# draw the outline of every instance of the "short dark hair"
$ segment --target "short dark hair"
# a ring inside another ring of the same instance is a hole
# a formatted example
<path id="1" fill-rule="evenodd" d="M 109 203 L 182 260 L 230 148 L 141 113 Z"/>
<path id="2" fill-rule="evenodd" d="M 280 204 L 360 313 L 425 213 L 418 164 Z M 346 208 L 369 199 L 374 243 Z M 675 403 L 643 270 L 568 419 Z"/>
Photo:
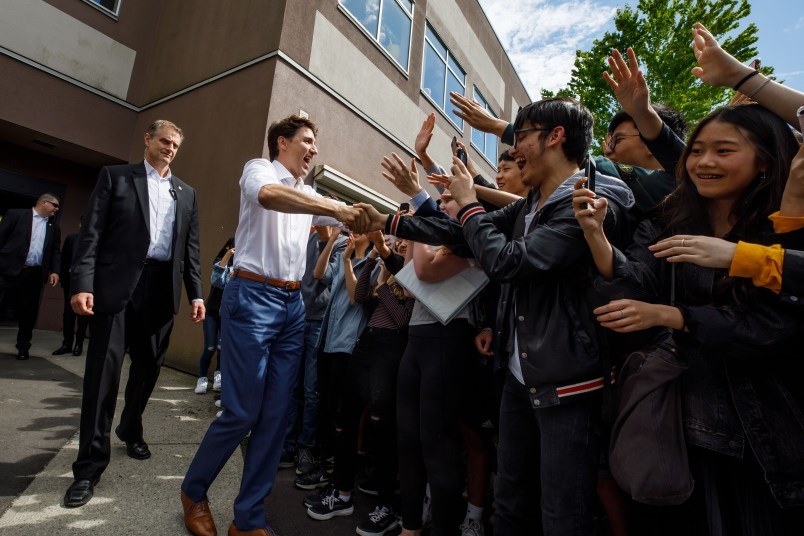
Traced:
<path id="1" fill-rule="evenodd" d="M 555 97 L 541 100 L 527 105 L 518 112 L 514 126 L 515 130 L 520 129 L 526 121 L 544 128 L 552 129 L 561 125 L 565 131 L 565 142 L 561 145 L 566 159 L 582 166 L 586 160 L 593 138 L 593 131 L 594 119 L 591 113 L 586 107 L 576 100 L 564 97 Z"/>
<path id="2" fill-rule="evenodd" d="M 278 137 L 283 137 L 287 139 L 293 138 L 299 129 L 306 127 L 311 129 L 314 135 L 317 135 L 317 126 L 309 119 L 294 114 L 271 124 L 268 131 L 267 138 L 269 149 L 269 157 L 271 161 L 275 160 L 279 153 L 278 142 Z"/>
<path id="3" fill-rule="evenodd" d="M 43 201 L 59 203 L 59 198 L 55 195 L 51 193 L 47 192 L 42 194 L 37 198 L 37 202 L 39 201 Z"/>
<path id="4" fill-rule="evenodd" d="M 652 103 L 651 106 L 657 113 L 664 123 L 683 141 L 686 137 L 688 123 L 679 111 L 669 106 L 659 103 Z M 607 132 L 610 134 L 621 124 L 626 121 L 633 121 L 632 117 L 623 110 L 613 116 L 608 126 Z"/>
<path id="5" fill-rule="evenodd" d="M 515 158 L 511 156 L 509 151 L 507 148 L 505 151 L 501 152 L 498 159 L 498 163 L 500 163 L 504 161 L 515 161 Z"/>
<path id="6" fill-rule="evenodd" d="M 174 130 L 179 136 L 181 143 L 184 139 L 184 135 L 182 129 L 180 128 L 174 123 L 170 121 L 160 119 L 155 121 L 148 126 L 146 130 L 146 134 L 151 138 L 155 138 L 156 134 L 164 128 L 168 128 Z"/>

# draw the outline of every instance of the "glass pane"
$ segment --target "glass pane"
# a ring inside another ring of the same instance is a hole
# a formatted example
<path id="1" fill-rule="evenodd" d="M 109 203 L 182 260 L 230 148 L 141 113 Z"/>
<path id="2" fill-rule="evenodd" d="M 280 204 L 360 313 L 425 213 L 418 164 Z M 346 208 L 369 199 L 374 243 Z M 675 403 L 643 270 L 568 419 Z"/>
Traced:
<path id="1" fill-rule="evenodd" d="M 474 100 L 475 100 L 482 105 L 484 109 L 488 110 L 488 104 L 487 102 L 482 95 L 478 90 L 476 86 L 473 89 L 473 96 Z"/>
<path id="2" fill-rule="evenodd" d="M 426 28 L 426 35 L 433 47 L 438 51 L 442 58 L 446 58 L 447 54 L 447 50 L 445 45 L 441 41 L 435 34 L 429 24 L 428 24 Z"/>
<path id="3" fill-rule="evenodd" d="M 118 0 L 93 0 L 93 2 L 109 10 L 110 11 L 115 12 L 116 10 L 116 5 Z"/>
<path id="4" fill-rule="evenodd" d="M 379 5 L 379 0 L 341 0 L 341 4 L 351 13 L 372 36 L 377 36 Z"/>
<path id="5" fill-rule="evenodd" d="M 422 88 L 428 96 L 430 96 L 438 105 L 442 109 L 444 109 L 444 96 L 445 64 L 430 45 L 426 43 L 425 47 L 424 70 L 422 84 Z"/>
<path id="6" fill-rule="evenodd" d="M 471 129 L 471 140 L 474 145 L 482 152 L 484 151 L 485 143 L 485 133 L 479 130 Z"/>
<path id="7" fill-rule="evenodd" d="M 450 91 L 454 91 L 462 95 L 463 95 L 465 90 L 463 85 L 458 80 L 450 71 L 447 78 L 447 96 Z M 449 103 L 449 110 L 445 109 L 445 111 L 448 111 L 450 117 L 459 127 L 462 131 L 463 125 L 463 120 L 453 113 L 454 107 Z"/>
<path id="8" fill-rule="evenodd" d="M 409 48 L 410 42 L 411 20 L 394 0 L 385 0 L 383 7 L 382 22 L 380 32 L 379 40 L 384 49 L 389 52 L 406 71 L 408 68 Z"/>
<path id="9" fill-rule="evenodd" d="M 460 66 L 454 59 L 450 54 L 448 59 L 450 67 L 454 73 L 458 78 L 461 82 L 462 85 L 465 85 L 465 78 L 466 74 Z"/>
<path id="10" fill-rule="evenodd" d="M 498 138 L 495 134 L 485 133 L 485 154 L 489 160 L 493 163 L 497 162 L 498 155 L 497 142 Z"/>
<path id="11" fill-rule="evenodd" d="M 413 5 L 414 5 L 413 1 L 409 0 L 396 0 L 399 1 L 402 6 L 411 14 L 413 13 Z"/>

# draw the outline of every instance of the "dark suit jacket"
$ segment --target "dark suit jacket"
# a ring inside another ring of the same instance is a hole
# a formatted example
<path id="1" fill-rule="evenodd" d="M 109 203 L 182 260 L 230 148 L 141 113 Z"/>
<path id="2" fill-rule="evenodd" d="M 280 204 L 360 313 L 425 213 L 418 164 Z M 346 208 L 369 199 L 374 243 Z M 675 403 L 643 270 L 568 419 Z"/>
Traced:
<path id="1" fill-rule="evenodd" d="M 70 269 L 72 264 L 76 240 L 78 236 L 78 233 L 72 233 L 65 238 L 61 251 L 61 258 L 59 270 L 60 283 L 62 287 L 69 287 L 70 283 Z"/>
<path id="2" fill-rule="evenodd" d="M 0 223 L 0 280 L 8 280 L 18 275 L 23 269 L 30 246 L 33 216 L 32 208 L 25 209 L 9 209 Z M 60 227 L 50 218 L 47 223 L 42 262 L 43 283 L 50 274 L 59 272 L 60 258 Z"/>
<path id="3" fill-rule="evenodd" d="M 116 165 L 102 168 L 85 213 L 83 223 L 76 243 L 71 275 L 72 293 L 89 292 L 94 294 L 94 311 L 102 313 L 116 313 L 123 310 L 130 300 L 140 278 L 150 243 L 149 228 L 150 224 L 147 180 L 144 162 L 131 165 Z M 171 179 L 176 196 L 176 213 L 173 237 L 172 264 L 172 296 L 174 313 L 178 311 L 180 300 L 182 279 L 190 300 L 203 298 L 199 257 L 199 229 L 196 192 L 174 175 Z"/>

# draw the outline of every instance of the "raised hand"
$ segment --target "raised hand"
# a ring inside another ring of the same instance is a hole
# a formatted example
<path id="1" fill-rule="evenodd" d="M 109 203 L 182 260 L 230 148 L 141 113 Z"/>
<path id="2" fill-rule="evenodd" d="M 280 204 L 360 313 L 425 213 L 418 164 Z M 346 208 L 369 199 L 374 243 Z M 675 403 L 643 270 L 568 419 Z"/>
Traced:
<path id="1" fill-rule="evenodd" d="M 691 235 L 676 235 L 664 239 L 648 247 L 657 258 L 663 258 L 670 262 L 687 262 L 708 268 L 730 268 L 737 244 L 715 237 Z"/>
<path id="2" fill-rule="evenodd" d="M 710 32 L 701 23 L 695 23 L 693 30 L 693 50 L 698 66 L 692 68 L 691 73 L 706 84 L 715 87 L 724 86 L 733 87 L 742 77 L 751 72 L 751 67 L 745 66 L 721 47 Z"/>
<path id="3" fill-rule="evenodd" d="M 467 156 L 466 161 L 467 159 L 466 167 L 470 175 L 473 177 L 477 176 L 479 174 L 473 164 L 472 160 L 468 156 L 468 152 L 467 147 L 461 140 L 456 140 L 456 146 L 462 149 Z"/>
<path id="4" fill-rule="evenodd" d="M 799 217 L 804 216 L 804 144 L 799 149 L 796 155 L 792 160 L 789 174 L 783 194 L 780 209 L 780 215 L 787 217 Z M 804 115 L 799 118 L 804 124 Z"/>
<path id="5" fill-rule="evenodd" d="M 414 143 L 415 152 L 422 162 L 422 165 L 426 168 L 433 166 L 433 161 L 428 152 L 429 144 L 432 138 L 435 124 L 435 113 L 430 113 L 424 121 L 419 132 L 416 137 Z"/>
<path id="6" fill-rule="evenodd" d="M 645 112 L 650 106 L 650 93 L 646 82 L 633 49 L 630 46 L 627 50 L 628 63 L 616 48 L 608 59 L 611 74 L 604 72 L 603 77 L 608 84 L 624 111 L 633 117 Z"/>
<path id="7" fill-rule="evenodd" d="M 406 167 L 405 163 L 397 154 L 392 152 L 390 156 L 384 156 L 381 164 L 385 171 L 381 174 L 401 192 L 409 197 L 413 197 L 420 192 L 422 188 L 419 183 L 418 170 L 414 159 L 412 159 L 409 167 Z"/>
<path id="8" fill-rule="evenodd" d="M 495 134 L 499 137 L 503 134 L 508 124 L 506 121 L 492 116 L 476 101 L 469 99 L 458 93 L 454 92 L 450 92 L 450 103 L 459 108 L 453 112 L 459 117 L 467 122 L 471 127 L 481 131 Z"/>

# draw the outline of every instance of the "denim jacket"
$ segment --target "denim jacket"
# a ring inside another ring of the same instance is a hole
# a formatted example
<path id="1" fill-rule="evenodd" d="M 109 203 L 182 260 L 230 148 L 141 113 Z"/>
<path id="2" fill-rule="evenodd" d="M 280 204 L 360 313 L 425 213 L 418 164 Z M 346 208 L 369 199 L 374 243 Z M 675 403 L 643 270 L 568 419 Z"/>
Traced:
<path id="1" fill-rule="evenodd" d="M 332 257 L 326 269 L 325 277 L 320 281 L 324 284 L 331 284 L 331 290 L 330 299 L 317 346 L 327 353 L 346 353 L 351 354 L 361 333 L 365 327 L 368 320 L 367 307 L 365 303 L 351 303 L 348 294 L 345 284 L 343 264 L 343 250 Z M 366 259 L 353 259 L 352 264 L 355 276 L 359 277 Z M 376 266 L 376 273 L 371 277 L 373 285 L 379 272 L 379 266 Z"/>
<path id="2" fill-rule="evenodd" d="M 782 506 L 804 505 L 804 390 L 801 386 L 804 362 L 799 338 L 804 331 L 804 308 L 790 305 L 770 290 L 753 288 L 747 279 L 737 284 L 745 284 L 747 308 L 735 305 L 732 288 L 725 285 L 726 271 L 684 263 L 676 265 L 676 303 L 683 311 L 689 333 L 676 332 L 675 340 L 688 359 L 689 367 L 682 379 L 682 398 L 686 439 L 690 444 L 741 459 L 749 447 L 764 471 L 766 480 L 775 499 Z M 670 264 L 654 257 L 646 247 L 659 239 L 660 231 L 656 223 L 649 220 L 642 223 L 634 237 L 634 243 L 625 254 L 615 249 L 614 264 L 615 282 L 600 284 L 601 290 L 620 293 L 625 289 L 626 296 L 644 301 L 647 295 L 660 296 L 659 301 L 669 304 Z"/>

